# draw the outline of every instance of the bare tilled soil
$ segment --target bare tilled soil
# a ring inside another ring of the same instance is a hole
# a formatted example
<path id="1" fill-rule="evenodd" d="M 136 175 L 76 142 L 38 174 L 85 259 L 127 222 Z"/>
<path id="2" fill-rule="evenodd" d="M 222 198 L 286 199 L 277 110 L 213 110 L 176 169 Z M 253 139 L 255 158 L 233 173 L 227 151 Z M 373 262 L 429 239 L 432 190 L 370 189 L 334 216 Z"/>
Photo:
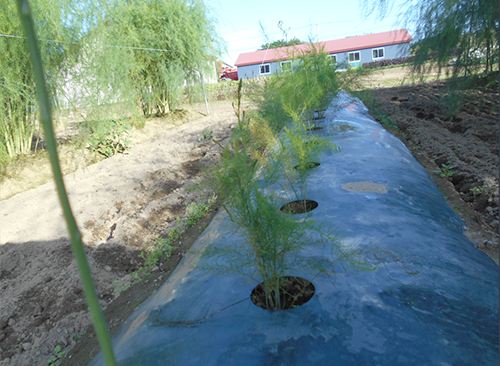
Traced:
<path id="1" fill-rule="evenodd" d="M 216 162 L 221 148 L 209 139 L 203 139 L 203 131 L 213 131 L 214 140 L 226 142 L 236 121 L 231 105 L 227 103 L 211 105 L 211 114 L 171 128 L 163 120 L 150 120 L 143 132 L 135 131 L 136 141 L 131 150 L 70 174 L 65 177 L 73 208 L 81 229 L 96 285 L 111 333 L 130 315 L 133 310 L 162 284 L 216 212 L 216 208 L 195 226 L 188 229 L 182 222 L 186 215 L 186 204 L 210 200 L 211 192 L 205 188 L 192 189 L 205 175 L 203 170 Z M 17 194 L 0 203 L 0 366 L 45 365 L 56 356 L 53 348 L 61 346 L 61 363 L 65 365 L 85 365 L 100 351 L 87 311 L 86 303 L 53 184 L 49 182 L 34 189 Z M 453 110 L 454 98 L 448 97 L 443 83 L 426 84 L 374 89 L 373 95 L 380 111 L 394 120 L 400 129 L 396 133 L 427 169 L 454 209 L 463 217 L 469 227 L 467 233 L 478 247 L 498 258 L 498 93 L 478 88 L 463 94 L 464 106 L 459 112 Z M 170 258 L 161 260 L 156 269 L 141 282 L 123 291 L 119 291 L 134 281 L 131 274 L 143 264 L 138 256 L 148 243 L 165 236 L 175 225 L 186 231 L 174 244 L 176 248 Z M 18 176 L 14 186 L 22 184 Z M 381 121 L 381 113 L 373 113 Z"/>
<path id="2" fill-rule="evenodd" d="M 230 103 L 211 105 L 211 115 L 204 117 L 198 113 L 195 120 L 167 130 L 170 121 L 151 120 L 145 131 L 137 131 L 137 140 L 145 140 L 128 151 L 67 175 L 65 179 L 73 209 L 83 235 L 86 250 L 102 306 L 107 309 L 120 292 L 134 281 L 131 274 L 144 264 L 138 255 L 147 248 L 147 243 L 165 236 L 175 226 L 187 232 L 173 244 L 179 249 L 174 250 L 169 261 L 163 260 L 154 271 L 154 275 L 146 278 L 133 290 L 126 291 L 114 305 L 118 307 L 125 298 L 126 309 L 121 309 L 108 321 L 112 327 L 117 325 L 166 278 L 207 222 L 203 220 L 194 227 L 188 228 L 183 220 L 186 216 L 186 204 L 206 202 L 213 198 L 210 190 L 194 187 L 201 182 L 205 171 L 219 159 L 220 147 L 209 139 L 203 139 L 204 132 L 212 131 L 213 138 L 224 144 L 232 132 L 232 125 L 237 122 Z M 50 182 L 2 201 L 1 207 L 0 278 L 0 365 L 45 365 L 56 356 L 54 349 L 61 345 L 61 352 L 71 349 L 79 338 L 94 338 L 86 302 L 53 183 Z M 88 358 L 93 352 L 87 347 L 84 354 Z"/>
<path id="3" fill-rule="evenodd" d="M 375 89 L 373 95 L 378 113 L 374 113 L 379 121 L 387 122 L 387 117 L 391 118 L 400 131 L 392 131 L 405 142 L 414 155 L 427 169 L 450 204 L 468 225 L 466 233 L 478 248 L 488 253 L 498 262 L 499 200 L 498 188 L 499 166 L 499 91 L 479 87 L 454 94 L 450 93 L 443 81 L 430 83 Z"/>

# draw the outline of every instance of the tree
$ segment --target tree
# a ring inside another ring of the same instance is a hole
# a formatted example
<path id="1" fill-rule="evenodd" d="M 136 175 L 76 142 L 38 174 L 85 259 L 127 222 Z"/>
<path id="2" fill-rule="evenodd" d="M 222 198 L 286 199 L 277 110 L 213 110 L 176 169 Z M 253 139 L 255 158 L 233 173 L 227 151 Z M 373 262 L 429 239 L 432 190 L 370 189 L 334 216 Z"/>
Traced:
<path id="1" fill-rule="evenodd" d="M 30 152 L 36 125 L 36 96 L 34 79 L 25 40 L 23 36 L 24 32 L 18 15 L 15 1 L 2 2 L 0 9 L 0 70 L 0 165 L 19 154 Z M 48 76 L 48 87 L 54 96 L 60 75 L 59 70 L 63 69 L 63 62 L 69 49 L 66 45 L 71 45 L 71 38 L 74 32 L 68 31 L 69 26 L 61 20 L 69 10 L 68 4 L 62 1 L 36 0 L 32 2 L 32 8 L 38 15 L 36 21 L 37 31 L 41 40 L 41 50 Z M 47 41 L 47 39 L 61 41 L 56 43 Z"/>
<path id="2" fill-rule="evenodd" d="M 484 71 L 489 72 L 493 71 L 493 64 L 498 61 L 498 18 L 499 10 L 497 0 L 423 0 L 418 5 L 412 6 L 408 9 L 407 18 L 412 14 L 416 14 L 418 20 L 415 34 L 415 38 L 421 40 L 419 47 L 415 51 L 415 66 L 417 70 L 424 71 L 424 63 L 428 58 L 429 53 L 435 52 L 438 65 L 442 67 L 448 64 L 451 57 L 455 57 L 454 75 L 464 72 L 466 76 L 472 73 L 474 67 L 481 62 L 484 66 Z"/>
<path id="3" fill-rule="evenodd" d="M 287 41 L 284 39 L 279 40 L 272 42 L 264 43 L 259 50 L 262 50 L 271 49 L 290 46 L 299 45 L 304 43 L 299 39 L 295 37 Z"/>
<path id="4" fill-rule="evenodd" d="M 219 39 L 215 29 L 215 23 L 202 0 L 112 0 L 108 1 L 92 0 L 32 0 L 31 4 L 49 86 L 55 109 L 78 109 L 90 133 L 113 118 L 143 114 L 164 113 L 175 109 L 186 81 L 198 82 L 204 71 L 211 67 L 210 60 L 219 54 Z M 4 0 L 0 9 L 0 98 L 0 166 L 18 154 L 30 152 L 37 121 L 36 97 L 33 77 L 22 29 L 16 9 L 15 0 Z"/>
<path id="5" fill-rule="evenodd" d="M 202 74 L 210 68 L 211 57 L 219 55 L 219 41 L 214 25 L 215 24 L 203 2 L 199 0 L 120 1 L 119 5 L 110 17 L 109 31 L 118 37 L 123 43 L 136 48 L 133 52 L 134 64 L 130 72 L 136 91 L 138 99 L 147 115 L 154 113 L 162 114 L 175 109 L 186 81 L 198 82 Z"/>
<path id="6" fill-rule="evenodd" d="M 403 21 L 406 25 L 415 24 L 414 40 L 419 43 L 415 48 L 415 57 L 414 68 L 416 72 L 425 73 L 429 54 L 433 53 L 440 69 L 448 64 L 451 58 L 455 58 L 453 75 L 457 76 L 463 73 L 467 76 L 479 69 L 482 63 L 484 72 L 492 72 L 494 63 L 498 63 L 499 2 L 495 0 L 417 0 L 408 3 L 406 10 L 403 14 Z M 373 12 L 378 5 L 379 12 L 383 14 L 390 4 L 389 0 L 364 0 L 363 8 Z"/>

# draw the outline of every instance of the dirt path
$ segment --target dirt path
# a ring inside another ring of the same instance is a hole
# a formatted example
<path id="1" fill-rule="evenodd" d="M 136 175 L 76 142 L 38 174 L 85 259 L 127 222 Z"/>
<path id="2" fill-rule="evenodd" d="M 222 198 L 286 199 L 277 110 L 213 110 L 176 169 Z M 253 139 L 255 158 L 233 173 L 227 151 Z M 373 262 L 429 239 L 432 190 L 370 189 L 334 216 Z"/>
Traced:
<path id="1" fill-rule="evenodd" d="M 227 139 L 236 120 L 230 104 L 226 103 L 220 107 L 212 107 L 211 115 L 183 125 L 138 144 L 125 154 L 120 154 L 66 176 L 65 180 L 70 196 L 72 207 L 82 232 L 93 274 L 102 305 L 106 307 L 114 298 L 112 283 L 118 280 L 122 287 L 133 281 L 129 274 L 141 265 L 138 255 L 148 242 L 163 236 L 177 223 L 176 219 L 185 216 L 187 204 L 209 199 L 211 193 L 205 190 L 190 190 L 201 178 L 203 169 L 216 161 L 220 147 L 208 140 L 199 141 L 205 130 L 211 130 L 215 139 L 223 142 Z M 0 278 L 1 282 L 0 307 L 0 365 L 44 365 L 54 356 L 53 349 L 60 345 L 63 351 L 71 348 L 90 323 L 76 265 L 69 244 L 66 229 L 52 181 L 37 188 L 18 194 L 2 203 L 0 213 Z"/>

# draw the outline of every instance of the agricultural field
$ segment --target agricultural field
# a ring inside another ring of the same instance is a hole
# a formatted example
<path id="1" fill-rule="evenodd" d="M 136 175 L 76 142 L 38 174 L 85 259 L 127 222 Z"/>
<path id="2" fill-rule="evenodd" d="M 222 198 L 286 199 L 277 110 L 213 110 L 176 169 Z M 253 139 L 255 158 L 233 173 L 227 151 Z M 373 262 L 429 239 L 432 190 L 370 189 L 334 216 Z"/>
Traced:
<path id="1" fill-rule="evenodd" d="M 387 78 L 377 85 L 398 85 L 390 87 L 378 87 L 360 95 L 370 109 L 373 116 L 387 128 L 402 140 L 417 159 L 427 170 L 452 207 L 466 223 L 468 228 L 465 233 L 480 249 L 488 253 L 498 262 L 498 246 L 499 218 L 498 214 L 499 138 L 499 100 L 498 89 L 490 89 L 478 85 L 454 94 L 444 81 L 433 81 L 417 84 L 403 84 L 395 81 L 401 74 L 403 68 L 381 70 Z"/>
<path id="2" fill-rule="evenodd" d="M 210 115 L 204 116 L 200 107 L 173 121 L 167 118 L 149 120 L 143 130 L 134 131 L 131 150 L 77 170 L 65 177 L 71 201 L 81 229 L 98 293 L 112 334 L 136 307 L 162 284 L 218 209 L 212 194 L 203 184 L 204 171 L 217 161 L 221 148 L 214 140 L 224 145 L 237 121 L 230 101 L 211 102 Z M 48 175 L 49 166 L 36 161 L 23 169 L 9 170 L 10 177 L 4 177 L 1 185 L 12 192 L 1 197 L 13 196 L 2 201 L 1 215 L 0 272 L 2 298 L 0 310 L 0 365 L 50 365 L 60 361 L 65 365 L 85 365 L 99 350 L 86 305 L 58 203 L 50 181 L 37 187 L 32 184 L 34 177 Z M 499 103 L 498 92 L 481 87 L 451 95 L 444 82 L 428 80 L 424 83 L 411 84 L 405 79 L 406 69 L 399 67 L 375 72 L 367 83 L 368 89 L 358 93 L 375 118 L 400 138 L 429 173 L 452 207 L 467 224 L 467 234 L 477 247 L 498 259 L 498 175 L 499 141 L 498 137 Z M 244 109 L 253 107 L 245 102 Z"/>

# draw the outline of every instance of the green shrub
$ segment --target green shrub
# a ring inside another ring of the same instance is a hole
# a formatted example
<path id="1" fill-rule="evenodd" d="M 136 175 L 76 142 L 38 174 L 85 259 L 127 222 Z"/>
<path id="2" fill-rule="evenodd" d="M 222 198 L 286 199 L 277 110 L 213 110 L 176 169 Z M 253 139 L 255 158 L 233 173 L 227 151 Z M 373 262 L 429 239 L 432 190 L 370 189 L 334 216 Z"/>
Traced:
<path id="1" fill-rule="evenodd" d="M 106 157 L 110 157 L 119 153 L 122 153 L 129 149 L 130 142 L 129 138 L 132 127 L 129 123 L 131 120 L 124 118 L 120 119 L 116 119 L 101 121 L 90 121 L 86 123 L 87 130 L 89 135 L 89 139 L 90 149 Z"/>

